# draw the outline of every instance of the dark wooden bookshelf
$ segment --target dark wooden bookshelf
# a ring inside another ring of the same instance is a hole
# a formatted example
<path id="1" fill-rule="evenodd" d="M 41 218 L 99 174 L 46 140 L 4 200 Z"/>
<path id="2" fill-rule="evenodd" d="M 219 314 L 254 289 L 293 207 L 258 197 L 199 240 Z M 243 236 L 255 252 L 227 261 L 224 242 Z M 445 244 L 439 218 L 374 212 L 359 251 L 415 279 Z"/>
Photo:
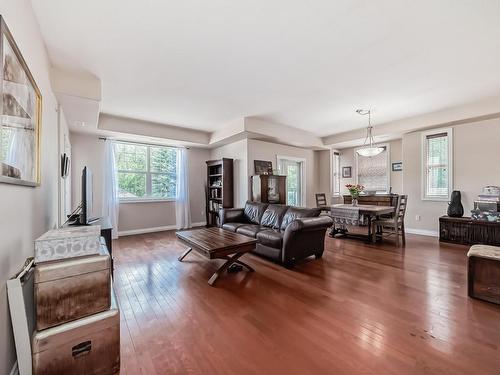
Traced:
<path id="1" fill-rule="evenodd" d="M 233 208 L 233 194 L 234 189 L 233 182 L 233 159 L 224 158 L 219 160 L 211 160 L 207 161 L 207 185 L 206 208 L 206 216 L 207 226 L 218 226 L 219 216 L 219 210 L 222 208 Z"/>

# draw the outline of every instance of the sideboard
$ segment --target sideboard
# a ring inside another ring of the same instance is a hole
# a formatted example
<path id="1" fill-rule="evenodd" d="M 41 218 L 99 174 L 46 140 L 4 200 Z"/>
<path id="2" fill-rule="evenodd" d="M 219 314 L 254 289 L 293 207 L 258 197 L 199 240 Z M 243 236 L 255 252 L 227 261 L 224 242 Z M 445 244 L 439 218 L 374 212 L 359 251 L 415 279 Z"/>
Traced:
<path id="1" fill-rule="evenodd" d="M 478 220 L 474 220 L 469 217 L 454 218 L 446 216 L 442 216 L 439 220 L 439 235 L 440 241 L 467 245 L 482 244 L 496 246 L 500 246 L 500 222 L 491 222 Z"/>
<path id="2" fill-rule="evenodd" d="M 358 199 L 358 204 L 363 205 L 368 205 L 389 206 L 396 206 L 397 202 L 398 196 L 397 194 L 377 194 L 375 195 L 360 195 Z M 343 195 L 344 204 L 352 204 L 352 197 L 349 195 Z"/>

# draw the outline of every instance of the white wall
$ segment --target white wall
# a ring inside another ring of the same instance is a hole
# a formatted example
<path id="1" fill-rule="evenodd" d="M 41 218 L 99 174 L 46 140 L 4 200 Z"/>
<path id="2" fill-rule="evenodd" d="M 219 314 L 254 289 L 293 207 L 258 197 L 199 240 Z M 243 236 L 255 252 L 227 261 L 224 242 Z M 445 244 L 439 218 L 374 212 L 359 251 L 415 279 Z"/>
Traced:
<path id="1" fill-rule="evenodd" d="M 498 150 L 498 141 L 500 137 L 500 118 L 454 126 L 453 131 L 454 190 L 460 190 L 462 195 L 462 203 L 464 207 L 465 216 L 469 216 L 475 199 L 485 185 L 500 185 L 500 174 L 497 169 L 500 164 L 500 154 Z M 438 218 L 447 212 L 447 202 L 425 201 L 421 199 L 421 132 L 415 132 L 403 135 L 403 174 L 405 193 L 409 195 L 406 222 L 407 228 L 433 232 L 438 232 Z M 416 221 L 416 215 L 420 215 L 421 221 Z"/>
<path id="2" fill-rule="evenodd" d="M 62 225 L 66 221 L 67 215 L 71 213 L 72 209 L 71 170 L 66 178 L 62 178 L 62 166 L 59 162 L 59 214 L 60 216 L 58 225 Z M 58 118 L 59 128 L 59 144 L 60 156 L 65 152 L 71 162 L 71 146 L 70 133 L 62 106 L 59 106 Z"/>
<path id="3" fill-rule="evenodd" d="M 319 152 L 307 149 L 262 141 L 253 139 L 248 139 L 248 165 L 249 175 L 254 175 L 254 160 L 261 160 L 272 161 L 273 165 L 273 169 L 277 169 L 277 156 L 288 156 L 298 158 L 302 158 L 306 160 L 306 207 L 316 207 L 315 194 L 319 192 L 323 192 L 319 186 Z"/>
<path id="4" fill-rule="evenodd" d="M 92 216 L 97 217 L 101 216 L 102 204 L 103 165 L 104 155 L 104 141 L 99 139 L 97 135 L 92 135 L 80 133 L 71 133 L 73 161 L 72 165 L 73 185 L 73 207 L 81 201 L 81 174 L 84 166 L 88 166 L 93 172 L 93 184 L 94 202 Z M 118 232 L 132 232 L 145 229 L 170 227 L 176 225 L 175 212 L 175 201 L 165 202 L 144 202 L 124 203 L 120 204 Z M 205 161 L 209 159 L 209 153 L 208 149 L 191 148 L 188 150 L 189 160 L 190 200 L 192 223 L 205 223 L 205 186 L 206 166 Z"/>
<path id="5" fill-rule="evenodd" d="M 390 146 L 390 162 L 389 167 L 390 171 L 390 185 L 393 193 L 402 194 L 404 193 L 403 184 L 403 172 L 392 172 L 392 163 L 402 161 L 402 150 L 403 144 L 401 139 L 388 142 Z M 349 194 L 345 186 L 347 184 L 352 184 L 356 183 L 356 175 L 355 148 L 349 148 L 340 150 L 340 173 L 342 176 L 342 167 L 352 166 L 352 178 L 341 178 L 340 180 L 341 194 Z"/>
<path id="6" fill-rule="evenodd" d="M 315 151 L 316 167 L 318 178 L 318 183 L 316 191 L 313 193 L 325 193 L 327 200 L 327 204 L 331 204 L 331 191 L 332 187 L 331 183 L 332 175 L 332 155 L 330 150 L 323 150 L 321 151 Z"/>
<path id="7" fill-rule="evenodd" d="M 330 150 L 325 150 L 317 151 L 253 139 L 244 139 L 212 149 L 210 155 L 212 159 L 219 159 L 223 157 L 234 159 L 234 191 L 235 195 L 234 202 L 234 207 L 243 207 L 246 201 L 250 196 L 250 178 L 254 173 L 254 160 L 265 160 L 272 161 L 274 169 L 277 169 L 277 156 L 288 156 L 298 158 L 302 158 L 306 160 L 306 203 L 307 207 L 316 207 L 315 194 L 319 192 L 325 192 L 329 197 L 330 187 Z"/>
<path id="8" fill-rule="evenodd" d="M 104 141 L 98 139 L 98 135 L 90 135 L 72 132 L 71 134 L 72 148 L 72 161 L 71 165 L 72 183 L 72 204 L 74 210 L 81 202 L 81 183 L 82 171 L 85 166 L 89 167 L 93 174 L 93 209 L 91 213 L 91 217 L 97 217 L 101 216 L 102 206 L 102 193 L 104 153 Z"/>
<path id="9" fill-rule="evenodd" d="M 16 360 L 15 350 L 8 308 L 5 282 L 20 269 L 27 257 L 33 256 L 33 240 L 47 230 L 56 226 L 58 219 L 58 121 L 56 109 L 57 103 L 50 86 L 49 72 L 50 66 L 38 25 L 29 0 L 0 0 L 0 11 L 12 33 L 42 94 L 41 169 L 41 187 L 34 188 L 0 183 L 0 239 L 0 374 L 9 374 Z"/>
<path id="10" fill-rule="evenodd" d="M 249 184 L 248 161 L 248 139 L 244 139 L 226 145 L 215 148 L 210 151 L 210 159 L 215 160 L 223 158 L 233 158 L 234 190 L 234 207 L 243 207 L 249 196 Z M 206 176 L 206 170 L 203 175 Z"/>

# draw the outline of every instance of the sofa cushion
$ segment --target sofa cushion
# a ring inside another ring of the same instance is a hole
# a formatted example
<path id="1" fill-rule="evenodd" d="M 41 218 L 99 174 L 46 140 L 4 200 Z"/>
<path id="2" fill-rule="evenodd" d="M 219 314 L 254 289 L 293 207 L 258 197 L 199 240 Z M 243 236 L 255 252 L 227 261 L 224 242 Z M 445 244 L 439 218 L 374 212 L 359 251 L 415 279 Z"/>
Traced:
<path id="1" fill-rule="evenodd" d="M 274 205 L 270 204 L 266 209 L 263 214 L 260 222 L 261 226 L 275 229 L 279 229 L 284 215 L 288 208 L 288 206 L 282 205 Z"/>
<path id="2" fill-rule="evenodd" d="M 264 203 L 247 201 L 245 205 L 244 211 L 244 215 L 249 222 L 252 223 L 256 224 L 260 224 L 260 221 L 263 214 L 268 205 Z"/>
<path id="3" fill-rule="evenodd" d="M 241 226 L 240 226 L 236 229 L 236 233 L 237 233 L 251 237 L 256 238 L 256 234 L 263 229 L 259 225 L 255 224 L 246 224 Z"/>
<path id="4" fill-rule="evenodd" d="M 229 223 L 224 223 L 222 226 L 223 229 L 228 230 L 234 232 L 236 232 L 236 229 L 241 226 L 246 225 L 243 223 L 231 222 Z"/>
<path id="5" fill-rule="evenodd" d="M 288 225 L 294 220 L 298 218 L 313 217 L 319 216 L 320 210 L 303 208 L 291 207 L 286 211 L 281 224 L 281 230 L 285 230 Z"/>
<path id="6" fill-rule="evenodd" d="M 321 215 L 322 211 L 322 209 L 320 208 L 312 208 L 308 209 L 310 210 L 310 216 L 307 217 L 317 217 Z"/>
<path id="7" fill-rule="evenodd" d="M 259 242 L 260 243 L 266 246 L 267 246 L 280 249 L 282 248 L 283 238 L 283 233 L 280 232 L 276 230 L 270 229 L 266 229 L 268 230 L 263 230 L 259 232 L 258 232 L 256 237 Z"/>
<path id="8" fill-rule="evenodd" d="M 313 207 L 315 208 L 308 208 L 310 216 L 307 217 L 319 217 L 317 216 L 321 215 L 321 208 L 317 207 Z"/>

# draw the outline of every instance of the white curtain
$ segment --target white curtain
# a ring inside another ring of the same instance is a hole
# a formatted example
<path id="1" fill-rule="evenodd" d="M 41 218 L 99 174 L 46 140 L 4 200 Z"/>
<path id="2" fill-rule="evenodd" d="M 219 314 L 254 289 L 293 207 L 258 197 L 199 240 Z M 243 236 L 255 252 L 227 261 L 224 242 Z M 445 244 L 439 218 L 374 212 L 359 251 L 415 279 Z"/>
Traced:
<path id="1" fill-rule="evenodd" d="M 176 196 L 176 225 L 178 229 L 191 228 L 190 202 L 189 199 L 189 188 L 188 165 L 188 149 L 182 148 L 178 150 L 177 159 L 177 173 Z"/>
<path id="2" fill-rule="evenodd" d="M 103 196 L 102 217 L 109 217 L 109 218 L 113 227 L 112 232 L 112 238 L 114 239 L 118 238 L 118 227 L 119 205 L 117 181 L 117 176 L 115 160 L 115 146 L 112 140 L 107 139 L 105 142 L 104 176 Z"/>

